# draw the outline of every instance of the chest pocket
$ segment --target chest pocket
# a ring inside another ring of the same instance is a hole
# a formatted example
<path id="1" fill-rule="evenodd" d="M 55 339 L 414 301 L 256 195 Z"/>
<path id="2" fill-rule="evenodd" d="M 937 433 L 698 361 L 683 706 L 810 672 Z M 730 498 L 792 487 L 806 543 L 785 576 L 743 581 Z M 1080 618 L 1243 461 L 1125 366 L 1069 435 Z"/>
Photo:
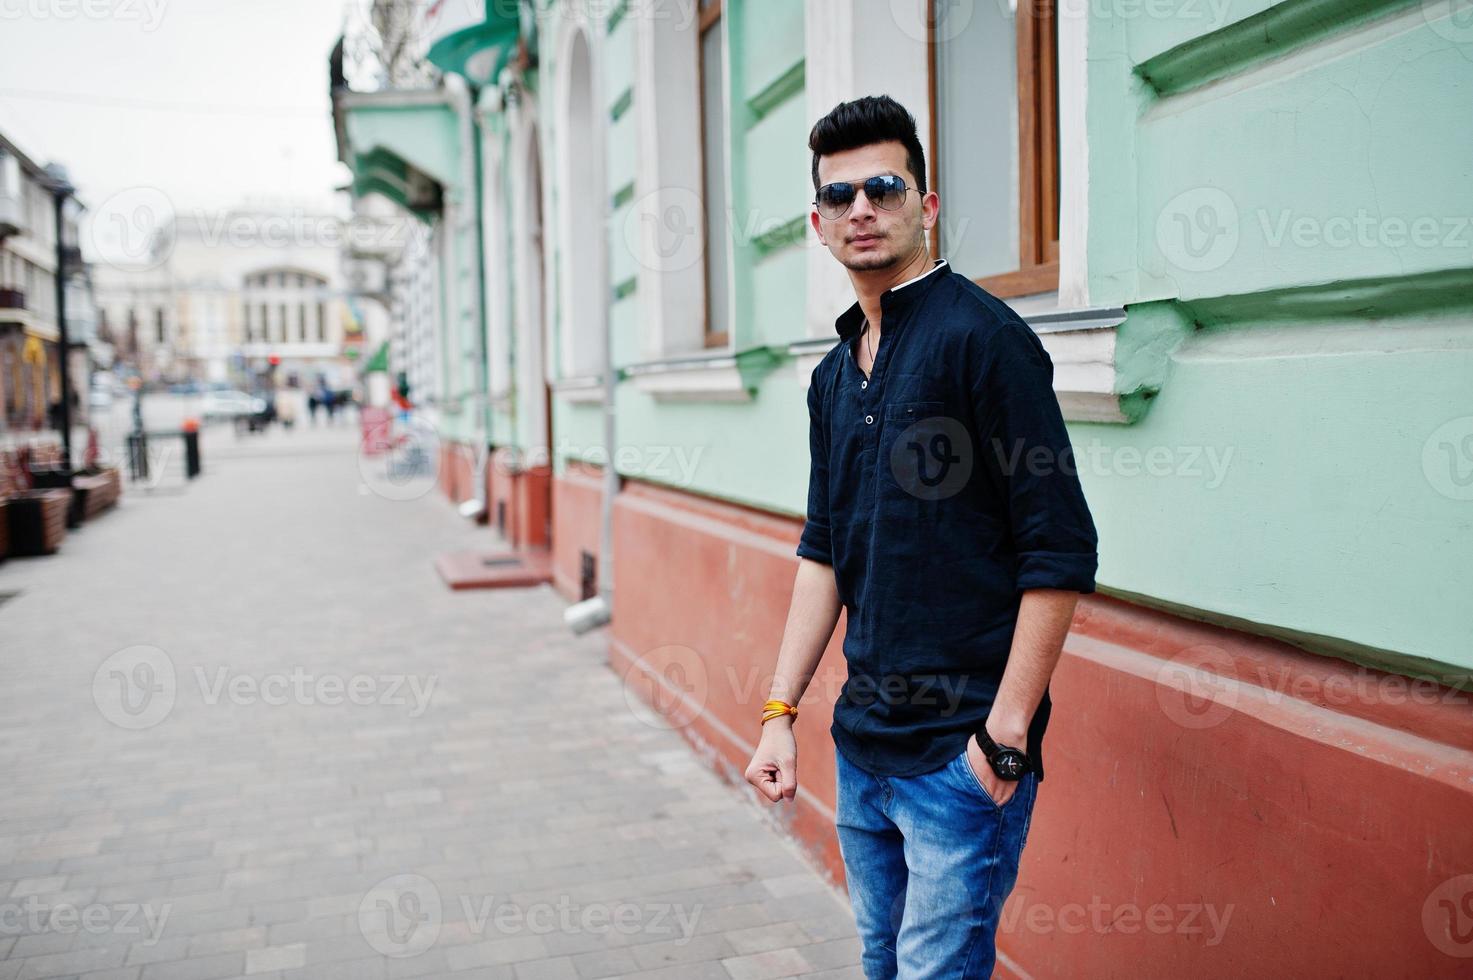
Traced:
<path id="1" fill-rule="evenodd" d="M 884 420 L 889 421 L 913 422 L 926 418 L 943 414 L 943 403 L 939 401 L 902 401 L 886 404 L 884 411 Z"/>

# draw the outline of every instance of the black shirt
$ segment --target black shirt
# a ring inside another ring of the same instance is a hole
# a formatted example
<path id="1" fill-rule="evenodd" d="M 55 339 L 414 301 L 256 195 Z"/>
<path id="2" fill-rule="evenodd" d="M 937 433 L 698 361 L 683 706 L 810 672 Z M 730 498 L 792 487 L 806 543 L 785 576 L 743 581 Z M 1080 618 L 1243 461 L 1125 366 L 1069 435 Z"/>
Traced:
<path id="1" fill-rule="evenodd" d="M 835 322 L 841 340 L 813 370 L 808 394 L 811 466 L 807 518 L 796 554 L 830 564 L 848 617 L 844 646 L 849 674 L 834 707 L 833 739 L 846 758 L 876 774 L 907 776 L 935 770 L 956 756 L 988 717 L 1008 657 L 1022 592 L 1037 587 L 1092 593 L 1097 565 L 1097 536 L 1077 475 L 1073 453 L 1052 384 L 1052 362 L 1034 332 L 1005 304 L 939 260 L 931 271 L 881 295 L 882 331 L 868 380 L 855 359 L 864 317 L 857 302 Z M 1052 705 L 1046 692 L 1030 726 L 1026 752 L 1042 766 L 1041 743 Z"/>

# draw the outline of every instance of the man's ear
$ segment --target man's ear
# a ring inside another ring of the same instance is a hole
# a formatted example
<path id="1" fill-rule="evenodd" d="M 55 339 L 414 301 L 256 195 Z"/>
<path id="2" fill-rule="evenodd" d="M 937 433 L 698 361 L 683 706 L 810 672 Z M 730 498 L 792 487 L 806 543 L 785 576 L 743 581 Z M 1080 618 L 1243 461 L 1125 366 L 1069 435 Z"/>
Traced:
<path id="1" fill-rule="evenodd" d="M 936 224 L 939 219 L 939 195 L 934 191 L 929 191 L 923 196 L 922 203 L 923 230 L 930 231 Z"/>
<path id="2" fill-rule="evenodd" d="M 827 241 L 823 233 L 822 228 L 821 218 L 816 209 L 810 209 L 810 222 L 820 242 L 827 246 Z"/>

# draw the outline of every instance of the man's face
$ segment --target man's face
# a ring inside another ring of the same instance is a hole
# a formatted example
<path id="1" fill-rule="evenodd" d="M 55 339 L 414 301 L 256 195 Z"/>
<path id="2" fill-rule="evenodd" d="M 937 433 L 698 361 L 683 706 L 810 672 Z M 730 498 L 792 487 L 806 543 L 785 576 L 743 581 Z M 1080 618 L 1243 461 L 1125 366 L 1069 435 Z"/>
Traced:
<path id="1" fill-rule="evenodd" d="M 939 203 L 934 192 L 923 195 L 914 188 L 915 178 L 909 171 L 904 147 L 899 141 L 886 141 L 821 157 L 819 161 L 819 185 L 840 181 L 860 184 L 869 177 L 888 174 L 902 177 L 909 189 L 899 210 L 887 211 L 873 204 L 862 190 L 858 190 L 847 212 L 837 219 L 824 218 L 815 208 L 810 217 L 815 231 L 837 260 L 850 270 L 859 271 L 884 269 L 910 261 L 918 250 L 926 247 L 925 236 L 934 223 Z"/>

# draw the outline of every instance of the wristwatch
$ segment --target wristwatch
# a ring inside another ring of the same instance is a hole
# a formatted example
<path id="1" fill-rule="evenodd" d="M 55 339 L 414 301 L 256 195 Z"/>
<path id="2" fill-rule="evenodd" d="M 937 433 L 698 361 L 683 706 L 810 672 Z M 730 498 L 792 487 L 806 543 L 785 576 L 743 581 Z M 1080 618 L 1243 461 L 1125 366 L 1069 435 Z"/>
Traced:
<path id="1" fill-rule="evenodd" d="M 979 745 L 997 777 L 1005 781 L 1016 781 L 1034 768 L 1033 763 L 1023 751 L 1013 747 L 996 743 L 987 732 L 984 727 L 975 732 Z"/>

